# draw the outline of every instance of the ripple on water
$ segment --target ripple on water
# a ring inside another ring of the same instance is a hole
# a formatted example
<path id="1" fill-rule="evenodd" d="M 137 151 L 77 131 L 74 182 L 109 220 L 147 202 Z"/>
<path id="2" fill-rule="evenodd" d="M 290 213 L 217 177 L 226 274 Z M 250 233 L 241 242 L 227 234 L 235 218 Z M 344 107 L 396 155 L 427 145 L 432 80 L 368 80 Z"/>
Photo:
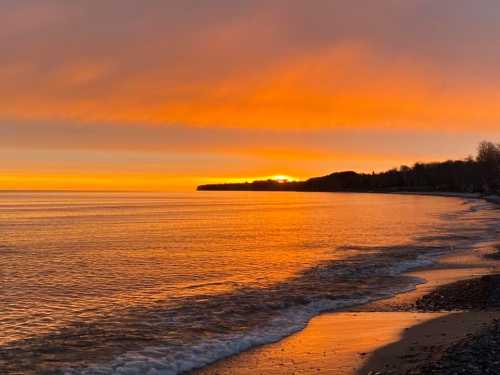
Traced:
<path id="1" fill-rule="evenodd" d="M 299 329 L 317 312 L 383 297 L 411 286 L 420 281 L 400 275 L 407 268 L 428 263 L 436 254 L 462 248 L 498 230 L 497 220 L 487 207 L 471 210 L 459 200 L 427 197 L 393 197 L 359 195 L 356 206 L 348 205 L 353 195 L 293 195 L 264 195 L 261 202 L 242 197 L 231 211 L 233 196 L 218 198 L 221 209 L 210 210 L 210 204 L 186 198 L 188 208 L 182 214 L 182 205 L 175 205 L 175 215 L 169 216 L 167 207 L 159 205 L 123 204 L 120 215 L 108 215 L 105 208 L 94 202 L 85 215 L 79 214 L 63 220 L 58 210 L 40 211 L 31 218 L 23 212 L 20 219 L 11 208 L 7 214 L 0 209 L 0 219 L 10 230 L 5 247 L 0 248 L 1 282 L 11 287 L 1 290 L 1 306 L 0 369 L 5 373 L 38 373 L 64 368 L 74 374 L 117 373 L 172 373 L 198 366 L 257 344 L 276 340 Z M 393 205 L 390 216 L 380 205 Z"/>

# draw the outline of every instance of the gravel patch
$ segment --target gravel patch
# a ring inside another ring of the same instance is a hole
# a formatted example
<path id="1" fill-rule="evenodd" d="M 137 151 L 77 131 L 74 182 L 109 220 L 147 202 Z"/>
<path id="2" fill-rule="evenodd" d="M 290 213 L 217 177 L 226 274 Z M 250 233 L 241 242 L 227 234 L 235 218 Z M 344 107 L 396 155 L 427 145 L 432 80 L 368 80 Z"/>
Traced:
<path id="1" fill-rule="evenodd" d="M 500 321 L 496 318 L 492 324 L 476 334 L 466 336 L 461 340 L 445 349 L 439 359 L 420 364 L 403 372 L 399 372 L 392 370 L 371 372 L 371 375 L 387 375 L 391 374 L 418 375 L 450 375 L 467 374 L 471 375 L 482 374 L 500 374 Z M 479 278 L 459 281 L 448 285 L 443 286 L 417 300 L 414 307 L 418 311 L 469 311 L 500 310 L 500 275 L 488 275 Z"/>

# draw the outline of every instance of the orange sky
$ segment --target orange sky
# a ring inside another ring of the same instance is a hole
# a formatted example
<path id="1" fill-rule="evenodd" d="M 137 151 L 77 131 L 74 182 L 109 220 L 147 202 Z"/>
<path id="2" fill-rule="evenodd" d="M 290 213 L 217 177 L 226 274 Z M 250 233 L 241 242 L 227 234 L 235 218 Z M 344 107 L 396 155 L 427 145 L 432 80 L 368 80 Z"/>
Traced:
<path id="1" fill-rule="evenodd" d="M 280 174 L 299 178 L 348 169 L 372 172 L 406 163 L 464 157 L 474 152 L 478 140 L 500 138 L 500 86 L 498 38 L 500 31 L 500 5 L 492 0 L 394 1 L 275 0 L 263 3 L 243 0 L 109 1 L 5 0 L 0 5 L 0 161 L 0 189 L 123 189 L 186 190 L 206 182 L 259 178 Z"/>

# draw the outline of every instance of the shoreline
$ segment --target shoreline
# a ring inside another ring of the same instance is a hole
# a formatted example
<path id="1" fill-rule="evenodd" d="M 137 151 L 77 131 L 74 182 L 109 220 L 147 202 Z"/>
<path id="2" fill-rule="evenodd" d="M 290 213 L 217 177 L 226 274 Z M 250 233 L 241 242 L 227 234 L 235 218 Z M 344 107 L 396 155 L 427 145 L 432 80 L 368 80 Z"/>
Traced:
<path id="1" fill-rule="evenodd" d="M 496 195 L 491 195 L 479 193 L 467 193 L 445 192 L 412 192 L 402 191 L 400 192 L 388 192 L 382 194 L 390 194 L 413 195 L 431 196 L 446 197 L 451 197 L 469 199 L 481 199 L 490 203 L 500 205 L 500 196 Z M 377 194 L 379 192 L 372 192 Z"/>
<path id="2" fill-rule="evenodd" d="M 357 373 L 361 375 L 373 374 L 386 375 L 404 374 L 409 375 L 440 374 L 456 374 L 461 373 L 474 374 L 491 373 L 482 371 L 479 365 L 473 363 L 477 358 L 457 349 L 479 340 L 492 329 L 496 329 L 500 316 L 500 262 L 494 255 L 500 254 L 500 243 L 496 242 L 485 251 L 478 253 L 480 262 L 485 265 L 489 265 L 489 272 L 477 272 L 466 277 L 462 274 L 444 283 L 439 282 L 429 286 L 423 286 L 421 292 L 410 292 L 408 297 L 413 300 L 412 306 L 403 308 L 423 314 L 433 312 L 445 312 L 447 315 L 408 326 L 402 331 L 398 340 L 380 347 L 369 356 Z M 465 362 L 469 365 L 465 373 L 455 362 Z M 500 369 L 497 365 L 495 373 L 500 373 Z M 487 347 L 483 349 L 484 353 L 488 351 Z M 491 259 L 498 260 L 491 263 Z M 440 281 L 447 281 L 443 277 Z M 433 271 L 422 271 L 428 273 Z"/>
<path id="3" fill-rule="evenodd" d="M 341 339 L 334 342 L 334 348 L 349 348 L 340 354 L 342 369 L 353 368 L 382 345 L 393 342 L 404 328 L 438 317 L 440 313 L 417 314 L 389 306 L 386 310 L 358 311 L 358 307 L 370 300 L 388 299 L 396 293 L 403 293 L 418 284 L 421 277 L 409 275 L 408 271 L 433 264 L 445 252 L 470 249 L 481 239 L 496 239 L 497 235 L 487 235 L 490 225 L 481 225 L 481 230 L 471 233 L 465 229 L 469 222 L 463 222 L 463 229 L 441 232 L 447 236 L 443 243 L 439 237 L 423 232 L 423 239 L 408 244 L 389 246 L 385 249 L 389 252 L 387 258 L 377 256 L 365 265 L 367 253 L 363 252 L 364 247 L 352 247 L 356 252 L 351 257 L 348 265 L 330 272 L 334 259 L 311 268 L 294 278 L 292 283 L 282 283 L 283 289 L 275 289 L 273 293 L 261 293 L 221 294 L 220 298 L 209 300 L 215 306 L 235 306 L 223 311 L 236 312 L 241 329 L 230 331 L 221 322 L 227 318 L 226 314 L 210 314 L 213 310 L 203 311 L 198 320 L 203 327 L 212 324 L 208 330 L 202 331 L 198 328 L 188 331 L 196 339 L 201 332 L 207 332 L 205 339 L 182 346 L 164 345 L 164 336 L 172 332 L 172 326 L 157 324 L 156 317 L 164 317 L 166 309 L 139 311 L 130 324 L 115 323 L 104 319 L 70 326 L 5 346 L 0 354 L 0 366 L 13 374 L 20 371 L 24 373 L 54 372 L 58 368 L 66 374 L 81 374 L 126 372 L 130 373 L 149 368 L 160 369 L 166 373 L 184 373 L 237 353 L 245 353 L 228 358 L 223 366 L 248 354 L 263 350 L 273 345 L 264 345 L 273 342 L 280 347 L 290 340 L 300 337 L 299 354 L 292 357 L 302 359 L 304 365 L 320 363 L 328 359 L 338 359 L 339 351 L 330 353 L 326 347 L 324 357 L 311 360 L 310 355 L 318 349 L 315 339 L 322 336 L 323 345 L 331 346 L 330 338 Z M 496 207 L 482 202 L 457 199 L 453 201 L 433 200 L 430 204 L 452 203 L 453 207 L 457 206 L 458 217 L 464 215 L 475 220 L 485 206 L 493 215 L 493 228 L 498 231 Z M 465 277 L 463 267 L 455 267 L 453 277 Z M 174 315 L 181 316 L 184 311 L 189 312 L 190 304 L 184 304 Z M 421 201 L 402 197 L 386 197 L 385 200 Z M 367 199 L 362 196 L 347 196 L 346 201 Z M 281 374 L 285 368 L 280 364 L 270 361 Z M 434 246 L 426 241 L 449 244 L 445 246 Z M 355 342 L 360 334 L 365 336 L 363 343 Z M 123 341 L 122 337 L 132 337 L 130 341 Z M 140 325 L 140 337 L 137 331 L 137 321 Z M 372 330 L 373 321 L 377 323 L 376 330 Z M 480 266 L 470 272 L 480 272 Z M 461 262 L 470 266 L 471 260 Z M 439 272 L 432 266 L 432 273 Z M 339 337 L 336 330 L 343 330 Z M 240 308 L 246 309 L 238 315 Z M 344 251 L 352 250 L 347 246 Z M 307 347 L 307 352 L 300 351 Z"/>
<path id="4" fill-rule="evenodd" d="M 405 275 L 423 278 L 427 282 L 417 285 L 414 290 L 397 294 L 392 297 L 342 310 L 322 313 L 312 319 L 304 329 L 275 343 L 253 348 L 190 373 L 194 375 L 265 374 L 307 374 L 312 372 L 320 374 L 393 374 L 406 373 L 409 369 L 429 360 L 430 356 L 435 359 L 453 345 L 465 338 L 475 334 L 485 326 L 500 318 L 500 313 L 487 312 L 421 311 L 414 308 L 416 302 L 424 296 L 428 295 L 446 285 L 452 285 L 460 281 L 500 272 L 500 263 L 487 255 L 492 253 L 492 245 L 467 250 L 439 257 L 434 265 L 405 273 Z M 405 368 L 404 372 L 395 371 L 390 367 Z"/>
<path id="5" fill-rule="evenodd" d="M 434 191 L 367 191 L 325 191 L 317 190 L 319 191 L 305 190 L 232 190 L 224 190 L 196 190 L 199 192 L 252 192 L 265 192 L 278 193 L 282 192 L 289 193 L 324 193 L 371 194 L 401 195 L 431 196 L 457 198 L 483 200 L 495 204 L 500 205 L 500 196 L 491 194 L 477 193 L 449 192 L 443 191 L 444 192 Z"/>
<path id="6" fill-rule="evenodd" d="M 411 318 L 394 316 L 389 319 L 391 326 L 394 319 L 400 319 L 401 333 L 420 324 L 423 313 L 408 309 L 408 299 L 412 299 L 413 303 L 420 297 L 443 285 L 477 276 L 474 272 L 478 268 L 473 264 L 478 260 L 485 263 L 495 264 L 494 260 L 500 259 L 500 255 L 483 256 L 472 259 L 460 259 L 462 254 L 469 255 L 475 251 L 474 247 L 449 255 L 436 257 L 432 266 L 416 267 L 415 272 L 404 272 L 403 275 L 416 277 L 426 281 L 422 284 L 417 284 L 414 291 L 399 291 L 394 296 L 376 301 L 363 304 L 358 304 L 350 308 L 321 312 L 312 319 L 303 330 L 281 339 L 274 343 L 264 344 L 225 358 L 198 370 L 194 370 L 191 374 L 208 375 L 237 374 L 246 375 L 241 366 L 248 367 L 245 363 L 248 352 L 248 357 L 257 357 L 261 356 L 273 358 L 273 347 L 287 346 L 289 341 L 295 341 L 294 337 L 313 336 L 315 321 L 322 320 L 324 316 L 333 316 L 348 312 L 365 313 L 366 306 L 377 306 L 376 310 L 367 311 L 371 314 L 395 312 L 404 315 L 415 313 L 418 315 Z M 477 193 L 434 192 L 367 192 L 365 193 L 433 196 L 481 200 L 494 204 L 500 204 L 500 196 L 489 196 Z M 280 372 L 268 367 L 264 371 L 260 371 L 263 364 L 259 363 L 254 369 L 256 373 L 277 374 L 290 373 L 282 367 Z M 451 258 L 458 258 L 457 265 L 448 268 L 454 269 L 451 276 L 444 275 L 448 272 L 442 262 Z M 481 322 L 481 317 L 476 317 L 468 324 L 471 331 L 463 332 L 463 336 L 471 334 L 477 330 L 476 323 Z M 391 342 L 388 337 L 386 343 L 368 351 L 363 351 L 364 359 L 369 357 L 368 353 L 372 353 Z M 402 300 L 406 300 L 406 307 L 402 309 L 398 306 L 394 307 L 396 303 L 400 304 Z M 297 371 L 293 365 L 291 373 L 309 373 Z M 356 371 L 341 372 L 337 370 L 332 373 L 356 373 Z M 386 323 L 382 318 L 378 325 L 383 327 Z M 356 336 L 358 326 L 350 333 Z M 335 319 L 331 319 L 330 323 L 339 325 Z M 362 362 L 357 361 L 355 366 L 360 367 Z M 394 357 L 390 362 L 399 363 Z M 336 334 L 330 328 L 330 335 Z M 326 368 L 332 364 L 327 361 Z M 352 320 L 347 316 L 343 316 L 347 320 Z M 305 359 L 305 363 L 314 361 Z M 321 367 L 317 367 L 316 371 L 321 371 Z M 279 350 L 287 351 L 286 347 Z M 265 348 L 271 348 L 269 353 Z M 322 327 L 328 331 L 329 327 Z M 445 345 L 451 345 L 450 341 Z M 242 360 L 237 359 L 244 356 Z"/>

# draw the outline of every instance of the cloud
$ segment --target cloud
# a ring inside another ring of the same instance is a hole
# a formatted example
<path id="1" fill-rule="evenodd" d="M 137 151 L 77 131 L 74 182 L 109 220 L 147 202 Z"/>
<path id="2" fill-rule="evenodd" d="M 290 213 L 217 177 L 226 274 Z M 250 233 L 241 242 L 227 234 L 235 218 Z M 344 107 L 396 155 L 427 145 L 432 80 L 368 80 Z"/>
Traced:
<path id="1" fill-rule="evenodd" d="M 4 186 L 64 186 L 112 186 L 112 176 L 117 176 L 116 185 L 136 187 L 160 184 L 193 184 L 205 178 L 229 178 L 283 174 L 305 177 L 340 169 L 379 170 L 406 163 L 467 156 L 479 140 L 499 138 L 500 50 L 496 47 L 500 33 L 500 3 L 493 0 L 398 1 L 338 0 L 277 0 L 266 2 L 243 0 L 105 0 L 5 0 L 0 2 L 0 151 L 7 163 L 0 172 Z"/>
<path id="2" fill-rule="evenodd" d="M 388 0 L 378 2 L 356 1 L 274 1 L 263 4 L 247 1 L 106 1 L 40 1 L 2 2 L 0 20 L 4 26 L 0 32 L 0 76 L 2 80 L 0 114 L 2 118 L 38 120 L 71 120 L 83 122 L 147 123 L 164 125 L 181 124 L 204 126 L 279 128 L 337 128 L 341 127 L 430 128 L 493 128 L 500 119 L 500 111 L 496 104 L 500 96 L 498 66 L 500 54 L 495 47 L 500 30 L 499 5 L 492 1 L 426 1 L 404 2 Z"/>
<path id="3" fill-rule="evenodd" d="M 493 138 L 498 135 L 498 131 L 446 132 L 439 130 L 416 130 L 316 129 L 301 130 L 291 129 L 238 129 L 219 127 L 204 128 L 184 126 L 172 126 L 168 127 L 156 126 L 111 124 L 46 123 L 34 122 L 12 122 L 0 121 L 0 148 L 14 148 L 19 150 L 19 158 L 28 150 L 50 150 L 62 152 L 74 150 L 79 152 L 88 151 L 97 152 L 104 156 L 106 152 L 126 152 L 130 153 L 183 155 L 188 159 L 194 155 L 207 158 L 211 155 L 229 157 L 236 156 L 258 158 L 265 160 L 314 160 L 318 161 L 368 159 L 376 160 L 397 158 L 410 160 L 414 159 L 429 160 L 450 157 L 462 158 L 472 151 L 478 141 L 485 138 Z M 92 163 L 98 160 L 87 160 Z"/>

